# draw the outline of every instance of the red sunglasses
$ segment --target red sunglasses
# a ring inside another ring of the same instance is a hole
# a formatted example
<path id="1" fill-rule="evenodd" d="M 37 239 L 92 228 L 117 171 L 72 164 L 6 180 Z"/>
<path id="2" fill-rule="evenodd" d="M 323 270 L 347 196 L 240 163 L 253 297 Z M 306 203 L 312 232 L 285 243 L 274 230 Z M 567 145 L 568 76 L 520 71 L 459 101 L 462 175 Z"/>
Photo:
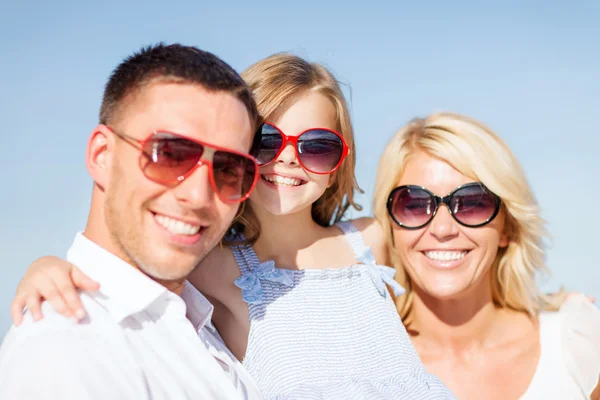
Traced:
<path id="1" fill-rule="evenodd" d="M 328 174 L 337 170 L 349 151 L 348 146 L 340 134 L 332 130 L 324 128 L 311 128 L 296 136 L 289 136 L 285 134 L 275 125 L 265 122 L 259 129 L 260 141 L 255 152 L 257 161 L 260 166 L 265 166 L 276 160 L 288 143 L 293 143 L 297 158 L 302 167 L 307 171 L 318 174 Z"/>
<path id="2" fill-rule="evenodd" d="M 169 132 L 159 131 L 153 132 L 143 141 L 118 132 L 108 127 L 115 135 L 141 151 L 139 161 L 139 165 L 142 171 L 147 178 L 157 183 L 170 185 L 179 183 L 188 177 L 200 166 L 207 165 L 209 169 L 209 177 L 212 188 L 221 200 L 228 203 L 235 203 L 243 201 L 249 197 L 258 180 L 258 168 L 255 159 L 248 155 L 232 150 L 212 145 Z"/>

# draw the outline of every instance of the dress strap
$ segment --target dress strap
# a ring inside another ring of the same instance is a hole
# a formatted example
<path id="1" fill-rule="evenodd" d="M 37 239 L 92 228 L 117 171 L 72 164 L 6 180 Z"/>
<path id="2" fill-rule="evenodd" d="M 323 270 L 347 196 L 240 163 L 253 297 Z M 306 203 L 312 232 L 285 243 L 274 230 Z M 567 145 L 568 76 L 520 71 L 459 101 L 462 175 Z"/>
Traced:
<path id="1" fill-rule="evenodd" d="M 263 283 L 268 282 L 271 284 L 279 284 L 285 287 L 292 287 L 294 284 L 294 276 L 293 271 L 276 269 L 274 261 L 270 260 L 261 263 L 251 245 L 247 245 L 235 245 L 231 248 L 237 264 L 241 272 L 241 276 L 234 281 L 234 284 L 242 290 L 242 297 L 245 302 L 249 304 L 254 304 L 263 302 L 264 298 Z M 236 241 L 243 241 L 246 239 L 241 232 L 233 239 Z"/>
<path id="2" fill-rule="evenodd" d="M 365 244 L 362 234 L 351 221 L 343 221 L 336 224 L 343 232 L 354 252 L 358 262 L 368 266 L 369 273 L 376 288 L 383 297 L 387 296 L 386 284 L 391 288 L 395 296 L 400 296 L 404 291 L 401 285 L 393 279 L 396 272 L 395 269 L 388 266 L 378 265 L 370 247 Z"/>
<path id="3" fill-rule="evenodd" d="M 251 245 L 245 244 L 238 245 L 231 246 L 232 253 L 240 270 L 242 275 L 244 275 L 251 272 L 257 268 L 259 264 L 258 258 Z M 232 237 L 230 241 L 237 242 L 245 242 L 245 236 L 241 233 L 237 233 L 235 237 Z"/>
<path id="4" fill-rule="evenodd" d="M 370 251 L 370 248 L 366 244 L 361 233 L 351 221 L 344 221 L 336 223 L 337 228 L 341 229 L 353 250 L 358 261 L 365 263 L 369 263 L 364 260 L 365 253 Z"/>

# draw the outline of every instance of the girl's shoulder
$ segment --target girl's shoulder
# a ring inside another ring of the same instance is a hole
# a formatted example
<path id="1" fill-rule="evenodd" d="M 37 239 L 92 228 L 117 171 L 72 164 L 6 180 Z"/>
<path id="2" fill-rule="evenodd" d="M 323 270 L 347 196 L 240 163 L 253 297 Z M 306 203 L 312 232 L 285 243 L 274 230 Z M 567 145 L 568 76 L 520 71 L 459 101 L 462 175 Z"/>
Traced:
<path id="1" fill-rule="evenodd" d="M 371 248 L 372 251 L 378 264 L 388 265 L 388 259 L 387 246 L 384 233 L 380 223 L 375 219 L 371 217 L 362 217 L 350 221 L 361 233 L 366 245 Z"/>
<path id="2" fill-rule="evenodd" d="M 187 280 L 206 296 L 220 301 L 222 297 L 227 297 L 231 295 L 231 291 L 235 290 L 233 283 L 241 274 L 234 257 L 231 248 L 227 246 L 217 246 L 207 255 L 190 275 Z"/>

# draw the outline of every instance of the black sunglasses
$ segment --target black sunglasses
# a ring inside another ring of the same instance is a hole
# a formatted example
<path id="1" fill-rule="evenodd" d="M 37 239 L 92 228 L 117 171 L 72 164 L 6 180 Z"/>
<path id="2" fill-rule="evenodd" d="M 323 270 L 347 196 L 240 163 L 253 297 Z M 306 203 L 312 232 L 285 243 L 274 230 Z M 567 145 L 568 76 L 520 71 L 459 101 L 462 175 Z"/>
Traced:
<path id="1" fill-rule="evenodd" d="M 397 225 L 406 229 L 420 229 L 431 222 L 441 204 L 445 204 L 453 218 L 460 224 L 467 227 L 479 227 L 490 223 L 498 214 L 501 202 L 500 198 L 478 181 L 460 186 L 444 197 L 437 196 L 424 187 L 413 185 L 406 185 L 395 188 L 390 192 L 387 203 L 387 209 L 390 216 Z"/>

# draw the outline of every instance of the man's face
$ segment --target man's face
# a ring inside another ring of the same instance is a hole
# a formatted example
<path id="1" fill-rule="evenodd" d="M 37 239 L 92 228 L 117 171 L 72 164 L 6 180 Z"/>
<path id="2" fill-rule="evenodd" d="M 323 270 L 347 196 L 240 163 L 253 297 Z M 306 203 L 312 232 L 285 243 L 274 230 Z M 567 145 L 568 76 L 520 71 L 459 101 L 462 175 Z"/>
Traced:
<path id="1" fill-rule="evenodd" d="M 139 166 L 140 151 L 129 143 L 112 134 L 114 145 L 106 187 L 106 199 L 105 208 L 106 222 L 113 241 L 120 249 L 122 258 L 136 266 L 146 274 L 158 281 L 182 281 L 220 240 L 236 214 L 239 204 L 228 204 L 220 200 L 210 184 L 208 165 L 200 166 L 186 179 L 174 185 L 163 185 L 147 179 Z M 129 102 L 125 102 L 121 117 L 114 130 L 142 141 L 154 131 L 165 131 L 183 135 L 191 139 L 246 153 L 250 148 L 254 132 L 246 107 L 234 95 L 223 92 L 210 92 L 198 85 L 188 84 L 156 82 L 141 89 Z"/>

